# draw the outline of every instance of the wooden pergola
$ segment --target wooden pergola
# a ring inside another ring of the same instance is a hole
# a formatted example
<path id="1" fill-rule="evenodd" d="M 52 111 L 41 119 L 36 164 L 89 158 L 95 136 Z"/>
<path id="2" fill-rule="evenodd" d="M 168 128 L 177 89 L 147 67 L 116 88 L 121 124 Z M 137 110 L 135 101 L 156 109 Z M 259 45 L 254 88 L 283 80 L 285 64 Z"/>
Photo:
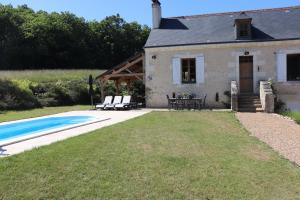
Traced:
<path id="1" fill-rule="evenodd" d="M 103 93 L 105 93 L 104 89 L 108 81 L 114 81 L 116 88 L 116 94 L 119 95 L 120 93 L 120 86 L 122 83 L 126 83 L 128 90 L 130 90 L 131 86 L 134 81 L 139 80 L 144 81 L 144 60 L 145 58 L 144 53 L 139 53 L 134 56 L 128 59 L 124 62 L 114 67 L 100 75 L 100 76 L 96 77 L 96 80 L 100 82 L 102 97 L 102 98 L 106 95 Z"/>

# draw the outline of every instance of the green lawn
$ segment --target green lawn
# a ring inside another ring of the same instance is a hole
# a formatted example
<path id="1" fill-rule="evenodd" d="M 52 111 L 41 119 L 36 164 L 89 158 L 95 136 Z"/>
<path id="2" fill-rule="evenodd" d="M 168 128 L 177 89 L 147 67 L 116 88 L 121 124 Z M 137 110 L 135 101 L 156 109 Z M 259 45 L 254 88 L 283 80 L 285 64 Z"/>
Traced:
<path id="1" fill-rule="evenodd" d="M 79 106 L 75 106 L 55 107 L 48 107 L 37 109 L 30 110 L 24 111 L 0 111 L 0 122 L 5 122 L 10 121 L 23 119 L 37 117 L 54 114 L 71 111 L 84 110 L 88 110 L 92 108 L 91 106 L 81 105 L 77 105 Z"/>
<path id="2" fill-rule="evenodd" d="M 0 77 L 2 78 L 11 79 L 26 79 L 32 81 L 38 82 L 45 81 L 69 80 L 73 79 L 88 78 L 90 74 L 92 74 L 94 78 L 95 77 L 103 73 L 105 71 L 101 70 L 23 70 L 19 71 L 0 71 L 1 75 Z"/>
<path id="3" fill-rule="evenodd" d="M 288 112 L 284 113 L 284 115 L 289 117 L 296 121 L 299 125 L 300 123 L 300 112 Z"/>
<path id="4" fill-rule="evenodd" d="M 0 199 L 155 199 L 270 199 L 274 200 L 291 199 L 300 199 L 300 169 L 281 157 L 264 144 L 248 134 L 235 118 L 233 113 L 201 112 L 155 112 L 138 118 L 77 137 L 15 156 L 0 160 Z"/>

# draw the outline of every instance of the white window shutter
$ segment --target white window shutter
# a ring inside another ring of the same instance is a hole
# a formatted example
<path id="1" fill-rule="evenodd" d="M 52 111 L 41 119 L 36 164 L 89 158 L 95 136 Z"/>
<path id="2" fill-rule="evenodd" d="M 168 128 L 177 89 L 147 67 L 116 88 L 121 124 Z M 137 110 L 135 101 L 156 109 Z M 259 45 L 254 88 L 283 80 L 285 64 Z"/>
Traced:
<path id="1" fill-rule="evenodd" d="M 172 62 L 173 78 L 173 84 L 181 84 L 181 59 L 179 58 L 173 58 Z"/>
<path id="2" fill-rule="evenodd" d="M 286 82 L 287 80 L 287 55 L 283 53 L 277 53 L 276 56 L 277 56 L 276 60 L 277 70 L 277 81 L 280 82 Z"/>
<path id="3" fill-rule="evenodd" d="M 198 84 L 204 83 L 205 81 L 205 65 L 204 56 L 197 56 L 196 59 L 196 80 Z"/>

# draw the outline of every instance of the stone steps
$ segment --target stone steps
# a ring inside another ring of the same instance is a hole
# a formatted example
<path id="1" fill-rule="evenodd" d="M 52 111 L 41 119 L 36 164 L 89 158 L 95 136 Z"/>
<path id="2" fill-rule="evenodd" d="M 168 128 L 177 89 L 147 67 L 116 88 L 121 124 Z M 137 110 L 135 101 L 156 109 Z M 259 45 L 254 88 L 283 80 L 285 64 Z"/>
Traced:
<path id="1" fill-rule="evenodd" d="M 259 100 L 240 100 L 240 98 L 238 102 L 246 104 L 261 104 L 261 101 Z"/>
<path id="2" fill-rule="evenodd" d="M 260 108 L 263 106 L 260 104 L 243 104 L 239 105 L 239 108 Z"/>
<path id="3" fill-rule="evenodd" d="M 238 98 L 238 111 L 241 112 L 263 112 L 262 106 L 261 103 L 259 96 L 251 94 L 240 94 Z"/>
<path id="4" fill-rule="evenodd" d="M 238 112 L 263 112 L 265 111 L 261 108 L 240 108 L 239 107 Z"/>

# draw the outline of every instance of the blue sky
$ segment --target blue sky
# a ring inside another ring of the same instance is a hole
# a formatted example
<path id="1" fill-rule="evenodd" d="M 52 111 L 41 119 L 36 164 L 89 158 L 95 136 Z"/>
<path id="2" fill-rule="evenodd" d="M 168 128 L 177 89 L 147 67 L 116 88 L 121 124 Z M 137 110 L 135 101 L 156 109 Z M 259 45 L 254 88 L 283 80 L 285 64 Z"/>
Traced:
<path id="1" fill-rule="evenodd" d="M 101 20 L 106 16 L 119 13 L 126 21 L 137 21 L 143 24 L 151 25 L 151 0 L 0 0 L 0 4 L 12 4 L 13 6 L 26 4 L 35 10 L 44 10 L 50 12 L 54 11 L 58 12 L 63 11 L 69 11 L 88 20 Z M 300 5 L 300 0 L 161 0 L 164 17 L 188 15 L 221 12 L 246 10 L 266 8 L 270 8 L 290 6 Z"/>

